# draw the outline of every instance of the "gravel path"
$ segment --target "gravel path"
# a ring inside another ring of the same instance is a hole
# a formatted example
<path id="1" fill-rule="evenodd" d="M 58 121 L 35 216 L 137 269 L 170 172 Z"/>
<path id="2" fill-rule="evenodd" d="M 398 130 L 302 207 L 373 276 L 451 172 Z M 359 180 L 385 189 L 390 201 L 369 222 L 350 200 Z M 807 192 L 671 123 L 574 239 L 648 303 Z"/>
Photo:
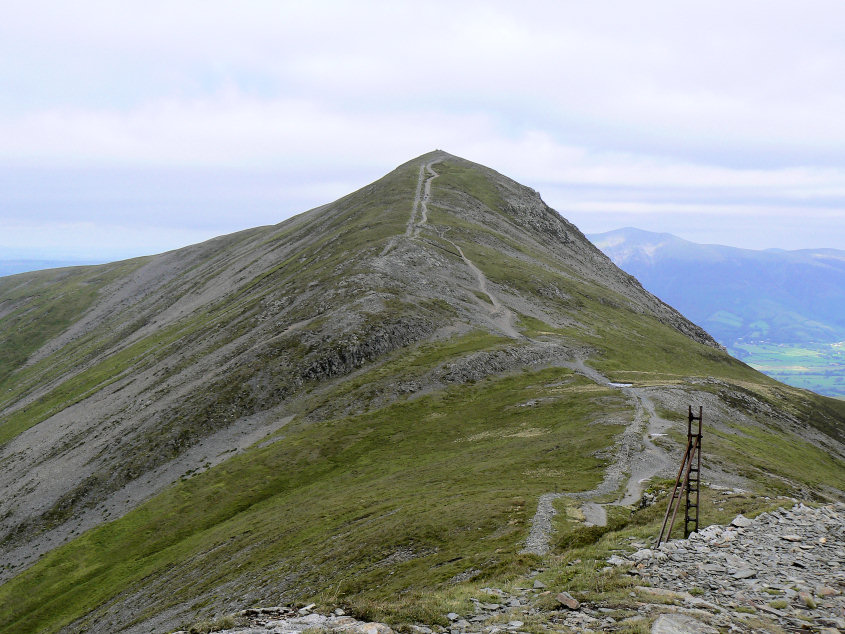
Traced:
<path id="1" fill-rule="evenodd" d="M 607 516 L 606 511 L 603 505 L 593 502 L 586 502 L 581 506 L 581 510 L 583 513 L 585 518 L 584 523 L 585 526 L 605 526 L 607 523 Z"/>
<path id="2" fill-rule="evenodd" d="M 506 335 L 515 339 L 525 339 L 524 335 L 516 330 L 514 326 L 515 320 L 515 314 L 502 304 L 495 294 L 490 291 L 487 279 L 483 272 L 467 257 L 459 246 L 450 241 L 450 243 L 458 252 L 463 261 L 476 277 L 478 286 L 478 291 L 488 297 L 492 305 L 491 318 L 498 328 Z"/>
<path id="3" fill-rule="evenodd" d="M 636 400 L 636 414 L 637 426 L 641 430 L 640 435 L 644 448 L 632 456 L 629 466 L 630 474 L 624 497 L 617 503 L 623 506 L 635 504 L 639 501 L 644 485 L 653 477 L 663 471 L 671 470 L 678 462 L 653 443 L 652 438 L 664 433 L 668 423 L 657 416 L 653 402 L 644 390 L 633 388 L 623 388 L 623 392 L 629 392 Z"/>
<path id="4" fill-rule="evenodd" d="M 411 213 L 410 217 L 408 221 L 405 234 L 407 238 L 415 235 L 415 230 L 417 213 L 421 200 L 421 194 L 423 187 L 425 169 L 425 165 L 421 165 L 419 171 L 418 181 Z"/>
<path id="5" fill-rule="evenodd" d="M 608 522 L 604 504 L 595 503 L 593 499 L 611 494 L 618 490 L 627 477 L 627 484 L 622 498 L 608 504 L 626 506 L 634 504 L 640 499 L 645 483 L 659 473 L 671 469 L 673 462 L 670 456 L 652 442 L 652 437 L 663 432 L 666 422 L 657 416 L 653 402 L 644 389 L 611 383 L 608 379 L 579 360 L 573 365 L 573 369 L 600 384 L 618 388 L 635 403 L 634 420 L 618 439 L 613 460 L 606 470 L 602 482 L 596 487 L 588 491 L 568 493 L 548 493 L 541 496 L 523 552 L 545 555 L 548 551 L 552 529 L 552 520 L 556 513 L 553 502 L 557 499 L 566 497 L 585 500 L 580 509 L 585 517 L 585 525 L 604 526 Z"/>
<path id="6" fill-rule="evenodd" d="M 421 227 L 427 223 L 427 202 L 429 201 L 431 194 L 431 185 L 433 180 L 439 176 L 433 169 L 433 165 L 440 161 L 431 161 L 424 167 L 429 174 L 429 177 L 425 179 L 423 198 L 420 201 L 420 221 L 415 225 L 413 233 L 414 237 L 418 236 Z M 423 175 L 422 169 L 420 173 L 420 179 Z M 417 194 L 419 197 L 419 190 Z"/>
<path id="7" fill-rule="evenodd" d="M 492 309 L 488 308 L 493 324 L 506 335 L 515 339 L 525 339 L 524 335 L 517 331 L 514 325 L 516 320 L 515 314 L 502 303 L 495 293 L 491 292 L 488 281 L 484 273 L 466 256 L 461 248 L 453 242 L 449 241 L 466 265 L 476 278 L 478 291 L 489 298 Z M 431 189 L 432 181 L 439 176 L 433 167 L 440 159 L 436 159 L 420 167 L 419 178 L 414 203 L 405 234 L 408 237 L 418 237 L 421 229 L 427 222 L 428 203 L 431 198 Z"/>

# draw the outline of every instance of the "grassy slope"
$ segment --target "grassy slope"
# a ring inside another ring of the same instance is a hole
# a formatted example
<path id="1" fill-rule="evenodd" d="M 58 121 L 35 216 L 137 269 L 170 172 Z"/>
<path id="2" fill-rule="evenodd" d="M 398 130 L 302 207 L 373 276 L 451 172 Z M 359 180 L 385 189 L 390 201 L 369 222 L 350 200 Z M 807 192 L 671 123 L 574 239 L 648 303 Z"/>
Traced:
<path id="1" fill-rule="evenodd" d="M 272 445 L 257 448 L 174 486 L 125 517 L 82 535 L 0 588 L 0 631 L 53 631 L 109 601 L 142 589 L 153 598 L 138 620 L 182 602 L 194 602 L 198 614 L 227 606 L 225 596 L 247 596 L 271 602 L 310 598 L 350 603 L 366 614 L 435 621 L 458 590 L 447 581 L 466 571 L 478 571 L 479 582 L 505 582 L 535 560 L 518 555 L 538 496 L 548 491 L 589 489 L 601 480 L 604 462 L 593 454 L 611 444 L 618 427 L 592 423 L 615 412 L 631 411 L 616 391 L 600 388 L 564 370 L 554 369 L 489 379 L 472 386 L 458 386 L 354 416 L 293 425 Z M 685 383 L 692 377 L 719 377 L 727 385 L 742 389 L 802 416 L 829 408 L 826 420 L 843 420 L 838 406 L 782 391 L 776 383 L 718 351 L 701 346 L 647 316 L 630 313 L 623 297 L 573 281 L 562 267 L 556 274 L 548 260 L 491 229 L 463 222 L 430 207 L 430 222 L 452 227 L 449 235 L 491 280 L 525 296 L 538 297 L 539 284 L 552 283 L 565 292 L 562 298 L 545 298 L 546 308 L 569 316 L 586 327 L 557 330 L 535 318 L 523 317 L 522 326 L 528 336 L 578 342 L 596 351 L 591 363 L 613 379 L 646 384 Z M 338 247 L 356 239 L 355 249 L 377 249 L 387 236 L 404 231 L 404 224 L 395 220 L 372 238 L 365 232 L 406 200 L 416 183 L 416 166 L 404 166 L 393 173 L 387 193 L 371 208 L 353 194 L 346 199 L 348 212 L 330 221 L 326 236 L 305 258 L 292 256 L 245 286 L 237 301 L 247 303 L 270 287 L 288 285 L 293 292 L 310 282 L 301 273 L 313 271 L 320 283 L 332 284 L 350 253 Z M 814 484 L 842 473 L 842 464 L 823 461 L 824 453 L 790 433 L 758 427 L 741 431 L 755 440 L 740 444 L 728 433 L 712 444 L 719 459 L 751 464 L 754 477 L 764 468 Z M 340 384 L 335 391 L 316 398 L 313 407 L 348 394 L 364 395 L 391 378 L 417 375 L 472 351 L 501 348 L 507 340 L 476 333 L 446 344 L 427 344 L 394 354 L 391 361 Z M 495 209 L 502 203 L 498 191 L 473 171 L 441 165 L 434 188 L 439 199 L 448 199 L 447 187 L 474 187 L 480 201 Z M 635 532 L 652 529 L 653 517 L 643 516 L 610 526 Z M 284 242 L 307 230 L 289 225 L 267 240 Z M 794 451 L 800 465 L 771 458 Z M 558 549 L 577 547 L 578 540 L 558 543 Z M 584 568 L 584 585 L 595 582 Z M 561 525 L 561 540 L 572 531 Z M 763 487 L 775 480 L 759 477 Z"/>
<path id="2" fill-rule="evenodd" d="M 142 265 L 149 258 L 140 258 L 106 265 L 67 268 L 27 273 L 0 278 L 0 309 L 8 307 L 12 310 L 0 320 L 0 404 L 8 400 L 7 391 L 16 381 L 9 375 L 23 364 L 30 354 L 74 323 L 93 303 L 100 289 Z"/>
<path id="3" fill-rule="evenodd" d="M 535 318 L 522 316 L 524 331 L 531 337 L 561 336 L 588 344 L 597 352 L 589 363 L 612 380 L 640 385 L 686 384 L 717 377 L 725 387 L 722 392 L 739 391 L 761 400 L 776 410 L 785 411 L 843 441 L 842 421 L 845 410 L 838 401 L 788 388 L 723 352 L 700 345 L 649 316 L 634 313 L 626 308 L 627 299 L 611 291 L 571 279 L 564 265 L 546 259 L 522 245 L 515 246 L 501 233 L 457 220 L 454 216 L 436 211 L 430 215 L 433 221 L 462 231 L 454 240 L 484 272 L 488 279 L 526 296 L 538 297 L 541 285 L 552 284 L 564 292 L 565 298 L 546 300 L 558 314 L 566 314 L 589 327 L 556 329 Z M 845 490 L 844 464 L 798 435 L 773 426 L 763 417 L 759 417 L 760 426 L 752 429 L 738 425 L 728 425 L 728 431 L 715 433 L 708 442 L 710 455 L 719 463 L 741 467 L 740 472 L 765 489 L 786 493 L 792 490 L 789 482 L 802 482 L 813 488 L 826 484 Z M 479 199 L 493 209 L 503 204 L 475 172 L 438 165 L 440 176 L 434 183 L 439 198 L 448 198 L 450 191 L 481 191 Z M 536 263 L 525 262 L 524 255 L 532 257 Z"/>
<path id="4" fill-rule="evenodd" d="M 253 575 L 255 585 L 295 575 L 298 596 L 331 591 L 341 597 L 354 594 L 357 600 L 384 601 L 402 591 L 435 585 L 471 568 L 493 575 L 514 563 L 531 511 L 525 504 L 557 486 L 576 491 L 594 486 L 601 479 L 603 462 L 591 455 L 609 444 L 618 427 L 587 424 L 624 403 L 609 390 L 596 391 L 592 385 L 561 370 L 545 370 L 455 388 L 356 417 L 313 424 L 269 446 L 254 449 L 205 474 L 179 484 L 122 519 L 95 530 L 45 557 L 40 563 L 0 589 L 0 622 L 11 631 L 51 631 L 133 584 L 167 574 L 171 591 L 154 609 L 195 597 L 234 577 Z M 562 379 L 572 381 L 552 399 L 536 407 L 519 406 Z M 409 551 L 416 557 L 391 567 L 379 563 L 394 554 Z M 408 610 L 414 608 L 413 592 L 406 600 Z"/>

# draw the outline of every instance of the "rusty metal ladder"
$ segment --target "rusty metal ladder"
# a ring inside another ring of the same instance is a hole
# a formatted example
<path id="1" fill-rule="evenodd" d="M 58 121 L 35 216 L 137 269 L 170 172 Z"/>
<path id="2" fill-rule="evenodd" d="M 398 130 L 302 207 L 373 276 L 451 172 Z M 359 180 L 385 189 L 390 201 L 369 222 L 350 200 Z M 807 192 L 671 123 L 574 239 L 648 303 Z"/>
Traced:
<path id="1" fill-rule="evenodd" d="M 701 450 L 703 407 L 699 407 L 698 416 L 693 414 L 692 406 L 688 407 L 688 440 L 686 449 L 681 463 L 656 545 L 658 548 L 663 541 L 668 541 L 672 531 L 680 504 L 682 496 L 685 496 L 685 516 L 684 537 L 686 538 L 693 532 L 698 531 L 699 521 Z M 697 433 L 693 433 L 693 422 L 697 422 Z M 672 518 L 667 530 L 670 513 Z"/>

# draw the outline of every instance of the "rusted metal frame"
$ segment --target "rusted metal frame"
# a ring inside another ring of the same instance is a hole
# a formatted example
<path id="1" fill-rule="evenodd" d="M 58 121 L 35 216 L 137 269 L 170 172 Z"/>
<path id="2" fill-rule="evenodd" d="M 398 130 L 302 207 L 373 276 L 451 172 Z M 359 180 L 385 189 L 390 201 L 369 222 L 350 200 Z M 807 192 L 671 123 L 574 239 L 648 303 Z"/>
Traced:
<path id="1" fill-rule="evenodd" d="M 689 477 L 692 464 L 692 456 L 690 452 L 695 447 L 691 447 L 692 443 L 692 439 L 689 439 L 688 444 L 688 454 L 685 455 L 686 470 L 684 475 L 684 479 L 682 487 L 684 490 L 688 485 Z M 676 504 L 668 530 L 666 537 L 668 541 L 671 536 L 671 534 L 680 504 L 680 494 L 679 496 L 678 503 Z"/>
<path id="2" fill-rule="evenodd" d="M 676 509 L 680 502 L 680 492 L 678 491 L 681 479 L 681 476 L 684 471 L 690 451 L 690 440 L 688 437 L 688 442 L 681 465 L 678 472 L 672 494 L 663 522 L 656 546 L 659 547 L 662 542 L 667 522 L 671 511 L 677 496 L 677 502 Z"/>
<path id="3" fill-rule="evenodd" d="M 685 496 L 685 513 L 684 536 L 688 537 L 690 533 L 698 530 L 699 522 L 700 498 L 701 444 L 702 432 L 703 407 L 699 406 L 698 416 L 693 415 L 691 404 L 688 408 L 688 440 L 686 449 L 678 472 L 670 501 L 668 505 L 656 546 L 659 547 L 665 535 L 667 542 L 671 535 L 680 505 L 682 492 Z M 691 504 L 691 487 L 693 480 L 695 484 L 695 505 Z M 698 421 L 697 433 L 693 435 L 692 426 L 692 421 Z M 695 510 L 695 517 L 690 517 L 690 510 L 693 506 Z M 671 512 L 672 517 L 667 533 L 666 526 Z M 692 522 L 695 528 L 690 532 L 689 527 Z M 694 470 L 692 466 L 694 459 L 697 465 Z M 681 484 L 681 473 L 685 474 Z M 692 471 L 696 474 L 691 478 Z"/>
<path id="4" fill-rule="evenodd" d="M 696 471 L 696 477 L 688 477 L 686 485 L 686 503 L 685 514 L 684 537 L 689 537 L 690 533 L 697 531 L 698 527 L 699 496 L 700 486 L 700 471 Z M 690 510 L 691 506 L 690 501 L 691 486 L 694 480 L 695 484 L 695 518 L 690 518 Z M 695 437 L 693 441 L 693 454 L 698 454 L 698 463 L 700 466 L 700 437 Z M 695 529 L 689 531 L 689 523 L 695 522 Z M 691 473 L 693 458 L 692 454 L 690 458 L 689 470 Z"/>
<path id="5" fill-rule="evenodd" d="M 695 511 L 694 524 L 690 529 L 684 528 L 688 538 L 690 533 L 698 531 L 699 524 L 700 504 L 700 472 L 698 470 L 696 479 L 695 502 Z M 701 439 L 699 439 L 697 443 L 697 451 L 699 455 L 698 463 L 700 464 Z"/>
<path id="6" fill-rule="evenodd" d="M 689 406 L 688 442 L 692 441 L 692 430 L 691 425 L 693 421 L 698 421 L 698 426 L 697 433 L 694 437 L 694 446 L 693 450 L 696 460 L 696 475 L 695 480 L 696 484 L 695 493 L 695 517 L 691 519 L 689 511 L 690 506 L 690 483 L 687 484 L 687 493 L 684 534 L 686 539 L 693 532 L 697 532 L 699 525 L 700 497 L 701 452 L 703 415 L 703 407 L 699 406 L 698 416 L 693 415 L 691 406 Z M 690 532 L 689 527 L 690 523 L 694 523 L 694 528 Z"/>

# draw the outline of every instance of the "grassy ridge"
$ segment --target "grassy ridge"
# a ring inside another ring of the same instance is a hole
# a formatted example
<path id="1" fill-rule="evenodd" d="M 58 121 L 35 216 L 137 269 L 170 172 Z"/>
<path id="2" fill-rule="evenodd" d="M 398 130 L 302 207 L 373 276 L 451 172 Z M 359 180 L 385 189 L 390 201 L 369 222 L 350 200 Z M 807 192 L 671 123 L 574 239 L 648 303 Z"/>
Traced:
<path id="1" fill-rule="evenodd" d="M 788 495 L 795 493 L 789 483 L 796 480 L 812 487 L 827 486 L 845 490 L 845 463 L 793 433 L 744 425 L 732 425 L 729 433 L 716 429 L 708 432 L 708 452 L 728 464 L 738 465 L 738 472 L 753 481 L 765 483 L 761 489 Z"/>
<path id="2" fill-rule="evenodd" d="M 566 293 L 564 298 L 545 300 L 557 310 L 586 325 L 579 328 L 556 329 L 535 318 L 522 317 L 529 336 L 556 335 L 588 344 L 601 353 L 591 364 L 615 380 L 635 382 L 648 372 L 649 380 L 715 376 L 774 384 L 775 382 L 725 353 L 698 343 L 650 316 L 631 312 L 626 299 L 613 291 L 592 286 L 555 274 L 538 266 L 534 266 L 479 244 L 467 241 L 458 243 L 490 280 L 524 293 L 537 296 L 540 284 L 554 284 Z"/>
<path id="3" fill-rule="evenodd" d="M 139 581 L 166 575 L 171 593 L 159 600 L 156 611 L 212 590 L 221 583 L 249 573 L 258 585 L 294 575 L 297 595 L 332 591 L 340 598 L 353 595 L 360 599 L 385 600 L 409 588 L 436 585 L 468 569 L 494 575 L 516 558 L 530 515 L 525 502 L 559 486 L 574 491 L 592 487 L 601 480 L 604 463 L 591 455 L 609 444 L 619 427 L 588 424 L 624 402 L 610 390 L 579 392 L 578 386 L 595 388 L 585 380 L 557 369 L 486 381 L 392 406 L 371 414 L 314 424 L 267 447 L 253 449 L 206 473 L 179 484 L 123 518 L 96 529 L 44 557 L 39 563 L 0 589 L 2 631 L 53 631 Z M 564 379 L 572 381 L 570 389 L 540 405 L 520 407 L 550 384 Z M 285 592 L 281 586 L 267 593 Z"/>
<path id="4" fill-rule="evenodd" d="M 367 357 L 359 342 L 383 343 L 389 332 L 371 334 L 373 324 L 413 319 L 465 329 L 473 326 L 452 321 L 461 312 L 444 300 L 413 297 L 400 277 L 392 279 L 373 263 L 390 238 L 405 232 L 420 164 L 414 161 L 313 215 L 255 233 L 257 250 L 204 252 L 190 262 L 197 277 L 179 273 L 143 311 L 149 317 L 185 292 L 201 293 L 222 268 L 237 267 L 238 285 L 178 322 L 124 347 L 118 338 L 148 323 L 143 316 L 120 332 L 92 331 L 49 359 L 16 374 L 13 397 L 67 371 L 45 396 L 16 413 L 0 427 L 0 441 L 131 372 L 161 361 L 160 382 L 231 342 L 245 354 L 218 375 L 209 375 L 191 395 L 158 419 L 131 451 L 116 455 L 116 467 L 136 472 L 167 458 L 168 434 L 193 438 L 239 417 L 288 401 L 293 384 L 304 397 L 290 406 L 299 416 L 269 439 L 201 474 L 184 479 L 118 520 L 92 530 L 53 552 L 0 588 L 0 631 L 55 631 L 68 624 L 83 629 L 126 600 L 137 623 L 179 605 L 200 617 L 253 602 L 279 604 L 307 598 L 350 605 L 361 615 L 433 622 L 474 583 L 505 583 L 539 560 L 519 555 L 538 496 L 546 492 L 589 490 L 601 481 L 620 420 L 632 420 L 634 401 L 562 368 L 517 372 L 445 389 L 438 388 L 447 364 L 477 352 L 511 350 L 531 343 L 477 331 L 445 341 L 410 344 L 408 339 Z M 590 357 L 588 362 L 612 379 L 643 385 L 680 384 L 738 399 L 736 407 L 748 414 L 747 401 L 782 409 L 829 432 L 842 424 L 845 409 L 795 394 L 720 351 L 699 344 L 638 310 L 625 295 L 579 280 L 565 260 L 543 250 L 540 229 L 519 242 L 518 213 L 509 214 L 499 185 L 465 163 L 439 163 L 432 204 L 424 239 L 450 253 L 456 266 L 464 267 L 452 244 L 458 244 L 493 284 L 526 301 L 519 328 L 532 339 L 558 342 Z M 771 428 L 761 416 L 759 426 L 734 426 L 708 436 L 708 458 L 745 466 L 745 474 L 761 486 L 792 492 L 789 476 L 809 487 L 842 482 L 843 465 L 793 434 Z M 553 561 L 613 539 L 603 531 L 561 522 Z M 613 509 L 610 530 L 640 532 L 655 522 L 650 514 Z M 598 578 L 590 570 L 574 564 L 556 574 L 586 588 Z M 363 296 L 371 301 L 351 318 L 333 307 L 351 305 Z M 306 357 L 326 372 L 291 374 Z M 79 304 L 60 320 L 64 324 L 93 300 L 81 293 Z M 450 203 L 469 210 L 466 215 L 447 213 Z M 536 317 L 545 315 L 557 324 L 576 324 L 558 329 Z M 292 322 L 309 322 L 285 336 Z"/>
<path id="5" fill-rule="evenodd" d="M 138 258 L 112 264 L 41 271 L 0 278 L 0 310 L 8 307 L 9 311 L 0 322 L 0 393 L 4 396 L 11 384 L 10 374 L 21 366 L 28 357 L 45 343 L 65 330 L 72 324 L 91 306 L 100 290 L 108 284 L 140 267 L 149 258 Z"/>

